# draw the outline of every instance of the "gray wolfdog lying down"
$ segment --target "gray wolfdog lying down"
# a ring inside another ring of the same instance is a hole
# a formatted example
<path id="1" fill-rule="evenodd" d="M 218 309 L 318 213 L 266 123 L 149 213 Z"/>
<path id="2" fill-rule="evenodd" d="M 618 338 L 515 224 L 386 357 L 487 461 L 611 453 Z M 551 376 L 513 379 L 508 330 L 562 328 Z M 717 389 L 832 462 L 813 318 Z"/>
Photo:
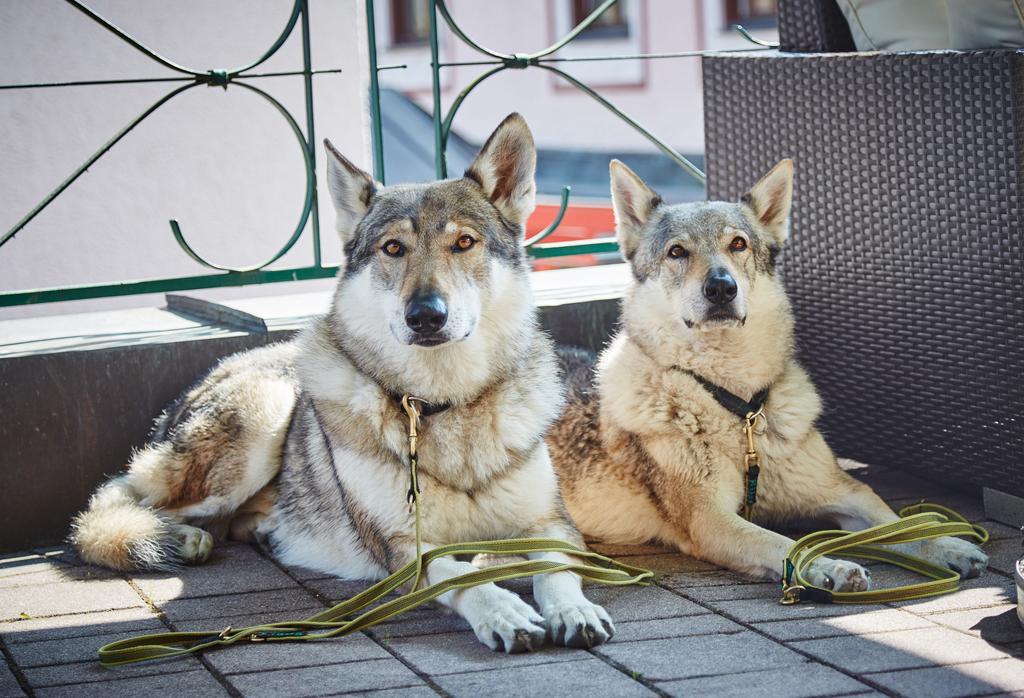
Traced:
<path id="1" fill-rule="evenodd" d="M 524 119 L 514 113 L 501 123 L 462 178 L 428 184 L 381 187 L 327 144 L 328 182 L 345 254 L 332 307 L 293 341 L 227 357 L 160 417 L 150 442 L 133 456 L 126 472 L 100 487 L 73 525 L 72 540 L 86 560 L 116 569 L 167 569 L 179 563 L 200 564 L 210 555 L 213 529 L 236 539 L 259 541 L 279 561 L 353 579 L 382 578 L 414 559 L 414 521 L 406 500 L 408 485 L 406 416 L 400 404 L 403 393 L 422 399 L 419 445 L 422 527 L 426 548 L 456 542 L 515 537 L 553 537 L 581 546 L 582 540 L 564 508 L 543 436 L 564 404 L 551 340 L 538 327 L 523 248 L 524 224 L 535 205 L 535 146 Z M 509 653 L 538 648 L 547 634 L 555 643 L 587 647 L 607 641 L 614 631 L 606 611 L 584 598 L 579 577 L 567 571 L 535 577 L 536 610 L 514 593 L 491 584 L 447 593 L 439 600 L 465 617 L 483 644 Z M 432 583 L 476 569 L 467 562 L 438 558 L 426 568 Z M 540 553 L 536 557 L 567 561 L 557 553 Z"/>

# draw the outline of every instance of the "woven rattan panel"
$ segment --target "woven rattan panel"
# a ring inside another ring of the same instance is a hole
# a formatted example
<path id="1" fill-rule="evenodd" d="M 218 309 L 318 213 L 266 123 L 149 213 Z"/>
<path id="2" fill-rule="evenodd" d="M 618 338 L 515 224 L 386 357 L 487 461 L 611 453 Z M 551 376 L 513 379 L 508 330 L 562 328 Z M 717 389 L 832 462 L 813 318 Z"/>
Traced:
<path id="1" fill-rule="evenodd" d="M 780 41 L 783 50 L 793 52 L 842 52 L 855 50 L 852 36 L 845 18 L 835 0 L 780 0 L 778 15 Z"/>
<path id="2" fill-rule="evenodd" d="M 940 478 L 1024 495 L 1024 177 L 1024 53 L 990 51 L 973 53 L 726 56 L 704 58 L 705 122 L 709 198 L 735 198 L 782 157 L 793 157 L 797 166 L 792 238 L 783 256 L 782 271 L 797 313 L 799 352 L 824 398 L 827 410 L 821 424 L 837 453 L 868 462 L 914 470 Z"/>

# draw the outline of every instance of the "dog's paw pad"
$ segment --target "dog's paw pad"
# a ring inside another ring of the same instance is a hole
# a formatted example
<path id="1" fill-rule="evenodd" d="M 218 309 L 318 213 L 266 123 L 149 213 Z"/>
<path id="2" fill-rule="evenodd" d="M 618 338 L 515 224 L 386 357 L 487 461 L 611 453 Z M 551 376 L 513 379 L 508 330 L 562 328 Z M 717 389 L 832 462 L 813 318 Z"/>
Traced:
<path id="1" fill-rule="evenodd" d="M 547 631 L 543 619 L 532 607 L 517 596 L 508 591 L 495 599 L 493 607 L 474 624 L 474 631 L 481 642 L 493 650 L 513 654 L 537 650 L 543 647 Z"/>
<path id="2" fill-rule="evenodd" d="M 614 625 L 607 613 L 601 606 L 587 602 L 562 606 L 549 606 L 542 610 L 548 626 L 548 635 L 554 644 L 577 648 L 591 648 L 607 642 L 615 634 Z"/>
<path id="3" fill-rule="evenodd" d="M 837 560 L 821 559 L 812 569 L 809 575 L 811 583 L 816 586 L 838 592 L 856 592 L 870 590 L 871 582 L 871 572 L 859 564 L 843 560 Z"/>
<path id="4" fill-rule="evenodd" d="M 213 536 L 206 530 L 190 526 L 178 526 L 176 536 L 180 543 L 180 553 L 182 561 L 188 565 L 197 565 L 207 561 L 211 555 L 214 543 Z"/>
<path id="5" fill-rule="evenodd" d="M 956 538 L 944 537 L 925 543 L 918 554 L 931 562 L 948 567 L 958 573 L 964 578 L 971 578 L 979 576 L 988 566 L 988 557 L 981 548 L 971 542 Z"/>

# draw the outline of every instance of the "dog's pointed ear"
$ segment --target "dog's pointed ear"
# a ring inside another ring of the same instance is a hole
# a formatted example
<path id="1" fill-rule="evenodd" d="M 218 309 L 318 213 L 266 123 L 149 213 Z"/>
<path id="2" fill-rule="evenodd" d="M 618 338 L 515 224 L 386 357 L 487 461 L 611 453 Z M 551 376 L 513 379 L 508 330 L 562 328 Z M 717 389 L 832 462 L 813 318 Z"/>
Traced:
<path id="1" fill-rule="evenodd" d="M 371 176 L 353 164 L 338 151 L 329 140 L 324 139 L 327 164 L 327 184 L 336 212 L 336 228 L 344 243 L 350 239 L 357 225 L 363 218 L 378 187 Z"/>
<path id="2" fill-rule="evenodd" d="M 518 226 L 523 227 L 535 207 L 536 197 L 535 171 L 536 167 L 536 151 L 532 135 L 523 117 L 516 112 L 506 117 L 488 139 L 465 173 L 465 177 L 479 184 L 485 195 L 506 219 Z"/>
<path id="3" fill-rule="evenodd" d="M 618 242 L 623 256 L 627 261 L 631 260 L 639 246 L 640 235 L 651 214 L 662 201 L 660 196 L 646 185 L 643 180 L 621 161 L 614 159 L 610 162 L 611 194 Z"/>
<path id="4" fill-rule="evenodd" d="M 783 159 L 742 197 L 741 202 L 749 208 L 757 221 L 780 245 L 787 240 L 793 189 L 793 160 Z"/>

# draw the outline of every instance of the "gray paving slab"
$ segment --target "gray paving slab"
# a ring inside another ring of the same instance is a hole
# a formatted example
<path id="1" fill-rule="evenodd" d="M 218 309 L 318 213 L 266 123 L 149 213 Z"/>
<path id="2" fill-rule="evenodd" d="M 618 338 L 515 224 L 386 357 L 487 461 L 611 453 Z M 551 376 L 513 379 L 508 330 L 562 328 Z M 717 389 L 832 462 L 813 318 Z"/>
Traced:
<path id="1" fill-rule="evenodd" d="M 987 529 L 991 540 L 1011 539 L 1020 542 L 1022 533 L 1019 528 L 989 519 L 978 521 L 978 523 Z"/>
<path id="2" fill-rule="evenodd" d="M 296 696 L 324 696 L 377 689 L 424 686 L 424 682 L 404 665 L 393 658 L 294 669 L 276 670 L 234 675 L 228 678 L 229 683 L 244 696 L 251 698 L 276 697 L 283 695 Z"/>
<path id="3" fill-rule="evenodd" d="M 72 546 L 65 544 L 63 545 L 53 546 L 33 549 L 33 553 L 37 554 L 49 560 L 73 566 L 86 564 Z"/>
<path id="4" fill-rule="evenodd" d="M 21 586 L 4 590 L 0 595 L 0 620 L 15 620 L 21 617 L 40 617 L 137 607 L 145 605 L 136 591 L 122 579 L 103 579 L 99 580 L 61 582 L 31 586 Z"/>
<path id="5" fill-rule="evenodd" d="M 241 628 L 257 625 L 276 623 L 291 620 L 301 620 L 309 617 L 324 610 L 322 606 L 302 608 L 285 611 L 275 611 L 209 618 L 194 618 L 171 623 L 175 630 L 186 632 L 222 630 L 226 627 Z"/>
<path id="6" fill-rule="evenodd" d="M 682 590 L 694 588 L 705 588 L 715 586 L 734 586 L 752 584 L 757 584 L 758 582 L 727 570 L 716 569 L 710 570 L 686 573 L 677 573 L 662 575 L 657 582 L 660 586 L 677 590 Z"/>
<path id="7" fill-rule="evenodd" d="M 863 607 L 851 605 L 803 603 L 787 606 L 780 604 L 775 597 L 759 599 L 742 599 L 706 602 L 709 608 L 745 623 L 755 623 L 771 621 L 785 621 L 856 614 L 863 611 Z"/>
<path id="8" fill-rule="evenodd" d="M 725 633 L 738 633 L 744 630 L 743 626 L 718 615 L 707 613 L 703 615 L 621 622 L 615 624 L 616 632 L 613 642 L 619 643 L 637 640 L 648 640 Z"/>
<path id="9" fill-rule="evenodd" d="M 327 602 L 333 605 L 357 595 L 373 584 L 373 580 L 346 580 L 335 577 L 306 580 L 302 586 L 323 596 Z"/>
<path id="10" fill-rule="evenodd" d="M 235 544 L 216 546 L 209 562 L 199 566 L 188 567 L 174 573 L 159 573 L 132 576 L 133 580 L 151 600 L 159 603 L 173 599 L 244 593 L 296 587 L 297 583 L 273 563 L 260 555 L 251 546 Z"/>
<path id="11" fill-rule="evenodd" d="M 587 596 L 592 602 L 602 605 L 615 622 L 620 622 L 660 618 L 667 618 L 708 613 L 707 609 L 677 594 L 657 586 L 652 585 L 644 587 L 597 586 L 587 590 Z"/>
<path id="12" fill-rule="evenodd" d="M 12 588 L 81 580 L 104 579 L 119 578 L 117 574 L 111 571 L 92 566 L 74 566 L 52 563 L 45 563 L 50 567 L 20 574 L 13 574 L 0 577 L 0 593 Z"/>
<path id="13" fill-rule="evenodd" d="M 657 694 L 638 682 L 601 661 L 592 657 L 585 656 L 575 661 L 533 666 L 522 666 L 476 672 L 439 676 L 434 679 L 440 688 L 455 698 L 486 695 L 496 698 L 506 697 L 586 695 L 611 696 L 653 696 Z"/>
<path id="14" fill-rule="evenodd" d="M 1014 575 L 1016 562 L 1024 555 L 1024 549 L 1021 544 L 1021 539 L 1019 535 L 1017 537 L 991 541 L 985 546 L 985 551 L 989 556 L 989 569 L 998 570 L 1008 575 Z"/>
<path id="15" fill-rule="evenodd" d="M 632 671 L 638 672 L 646 678 L 656 681 L 690 678 L 704 675 L 733 673 L 740 670 L 750 671 L 776 668 L 782 665 L 800 664 L 806 661 L 800 654 L 750 631 L 738 633 L 694 636 L 690 637 L 617 643 L 613 641 L 594 650 Z"/>
<path id="16" fill-rule="evenodd" d="M 287 613 L 297 610 L 322 606 L 309 592 L 298 586 L 288 588 L 265 591 L 172 599 L 158 603 L 159 608 L 172 623 L 199 618 L 212 618 L 274 612 L 282 612 L 282 619 L 293 617 Z"/>
<path id="17" fill-rule="evenodd" d="M 1024 692 L 1024 660 L 1009 658 L 948 666 L 924 668 L 904 671 L 870 674 L 867 678 L 889 690 L 907 698 L 958 698 L 962 696 L 987 695 L 997 693 L 1006 693 Z"/>
<path id="18" fill-rule="evenodd" d="M 20 619 L 15 621 L 0 623 L 0 636 L 8 646 L 18 643 L 70 638 L 71 637 L 106 634 L 118 632 L 133 633 L 150 631 L 165 627 L 151 608 L 143 607 L 129 609 L 29 619 Z"/>
<path id="19" fill-rule="evenodd" d="M 14 675 L 5 663 L 0 662 L 0 698 L 20 698 L 26 695 Z"/>
<path id="20" fill-rule="evenodd" d="M 998 606 L 1016 602 L 1016 586 L 1012 579 L 987 572 L 980 577 L 963 581 L 960 590 L 954 593 L 923 599 L 894 602 L 891 606 L 903 608 L 915 613 L 922 614 Z"/>
<path id="21" fill-rule="evenodd" d="M 449 609 L 438 607 L 427 607 L 408 612 L 392 620 L 373 627 L 369 629 L 370 634 L 380 639 L 385 640 L 392 638 L 444 633 L 463 632 L 471 630 L 468 622 Z"/>
<path id="22" fill-rule="evenodd" d="M 60 562 L 31 551 L 23 551 L 0 555 L 0 580 L 13 576 L 17 576 L 34 573 L 53 571 L 59 568 L 68 566 Z"/>
<path id="23" fill-rule="evenodd" d="M 699 677 L 676 681 L 658 682 L 657 687 L 672 696 L 714 696 L 718 698 L 745 698 L 764 695 L 781 696 L 788 698 L 816 698 L 827 696 L 861 694 L 872 690 L 869 686 L 830 668 L 816 663 L 806 663 L 782 668 L 723 675 Z"/>
<path id="24" fill-rule="evenodd" d="M 368 698 L 436 698 L 437 692 L 424 683 L 420 685 L 416 686 L 393 688 L 369 691 L 362 691 L 351 693 L 345 693 L 344 695 L 350 698 L 355 698 L 365 696 Z"/>
<path id="25" fill-rule="evenodd" d="M 921 628 L 936 627 L 927 619 L 899 609 L 867 607 L 857 613 L 830 617 L 782 620 L 753 624 L 756 629 L 780 641 L 821 638 L 848 635 L 865 635 L 875 633 Z"/>
<path id="26" fill-rule="evenodd" d="M 588 542 L 588 548 L 603 555 L 616 558 L 632 556 L 676 553 L 679 552 L 669 546 L 652 543 L 651 544 L 631 545 L 611 543 L 593 542 Z"/>
<path id="27" fill-rule="evenodd" d="M 425 674 L 434 675 L 509 668 L 509 667 L 571 661 L 585 655 L 585 651 L 570 648 L 547 646 L 535 652 L 509 655 L 491 650 L 478 641 L 474 633 L 468 631 L 427 636 L 395 637 L 385 643 L 388 648 Z"/>
<path id="28" fill-rule="evenodd" d="M 103 667 L 97 660 L 68 664 L 24 668 L 23 673 L 33 689 L 62 685 L 72 685 L 114 681 L 139 677 L 166 674 L 175 674 L 187 671 L 200 669 L 201 665 L 198 660 L 192 657 L 183 657 L 115 667 Z"/>
<path id="29" fill-rule="evenodd" d="M 248 643 L 233 646 L 207 653 L 205 657 L 211 667 L 226 675 L 261 671 L 344 663 L 375 659 L 386 659 L 392 656 L 364 634 L 357 633 L 349 636 L 320 641 L 271 643 Z"/>
<path id="30" fill-rule="evenodd" d="M 981 640 L 947 628 L 935 627 L 897 631 L 861 636 L 841 636 L 830 638 L 792 642 L 788 645 L 829 664 L 856 673 L 878 672 L 927 666 L 998 659 L 1008 656 L 1006 652 Z"/>
<path id="31" fill-rule="evenodd" d="M 653 571 L 659 579 L 671 575 L 712 571 L 717 569 L 714 565 L 679 553 L 667 553 L 665 554 L 656 554 L 632 556 L 624 556 L 620 558 L 624 563 Z"/>
<path id="32" fill-rule="evenodd" d="M 111 696 L 172 695 L 176 698 L 205 698 L 215 696 L 229 695 L 225 688 L 210 674 L 204 670 L 161 675 L 136 677 L 82 685 L 74 685 L 46 688 L 36 691 L 36 695 L 45 698 L 87 698 L 93 696 L 100 698 L 107 698 Z"/>
<path id="33" fill-rule="evenodd" d="M 17 665 L 24 669 L 32 667 L 91 661 L 97 661 L 97 651 L 103 645 L 135 635 L 140 632 L 117 632 L 106 634 L 86 635 L 32 642 L 14 643 L 7 648 Z M 159 630 L 166 631 L 166 627 L 160 626 Z"/>
<path id="34" fill-rule="evenodd" d="M 684 588 L 673 587 L 692 600 L 703 603 L 714 601 L 749 599 L 766 599 L 776 601 L 781 597 L 781 589 L 778 583 L 748 583 L 746 584 L 732 584 L 705 586 L 692 586 Z"/>
<path id="35" fill-rule="evenodd" d="M 1016 613 L 1016 605 L 1006 605 L 942 613 L 931 614 L 927 616 L 929 621 L 973 635 L 992 643 L 1007 644 L 1024 641 L 1024 630 L 1021 626 Z"/>

